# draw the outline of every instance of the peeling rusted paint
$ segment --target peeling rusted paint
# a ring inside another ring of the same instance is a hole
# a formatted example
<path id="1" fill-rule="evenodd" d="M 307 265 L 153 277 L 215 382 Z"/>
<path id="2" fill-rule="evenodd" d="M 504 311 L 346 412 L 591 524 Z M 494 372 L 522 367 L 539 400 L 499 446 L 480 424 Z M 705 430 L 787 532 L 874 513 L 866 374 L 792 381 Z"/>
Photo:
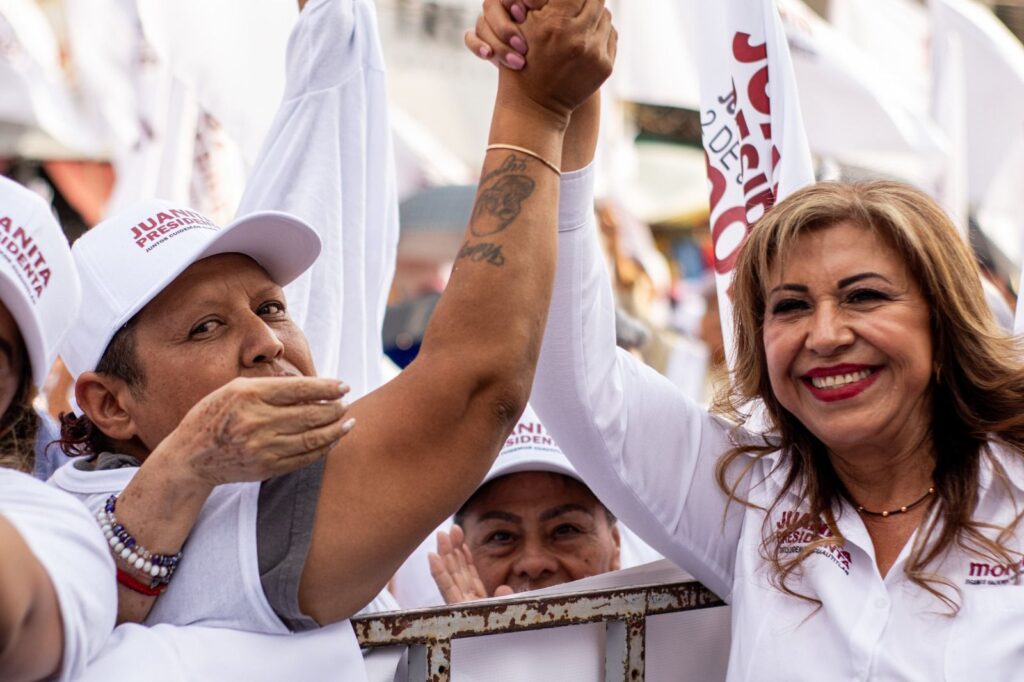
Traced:
<path id="1" fill-rule="evenodd" d="M 720 599 L 696 581 L 579 593 L 542 598 L 532 597 L 510 598 L 495 602 L 474 602 L 458 605 L 361 616 L 351 619 L 357 638 L 363 647 L 404 645 L 426 647 L 421 653 L 427 679 L 431 682 L 447 682 L 450 678 L 451 639 L 600 622 L 609 623 L 609 633 L 614 623 L 625 624 L 617 675 L 611 671 L 610 661 L 606 661 L 606 678 L 639 682 L 644 679 L 645 620 L 648 616 L 724 605 Z"/>

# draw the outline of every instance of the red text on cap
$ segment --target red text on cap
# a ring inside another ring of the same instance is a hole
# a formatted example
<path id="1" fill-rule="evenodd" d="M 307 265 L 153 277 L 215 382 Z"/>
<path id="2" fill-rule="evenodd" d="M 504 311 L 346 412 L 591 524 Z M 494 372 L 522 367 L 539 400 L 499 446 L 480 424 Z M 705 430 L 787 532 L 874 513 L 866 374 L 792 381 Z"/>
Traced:
<path id="1" fill-rule="evenodd" d="M 167 209 L 145 219 L 131 227 L 132 236 L 139 248 L 146 248 L 147 244 L 158 241 L 169 233 L 179 229 L 194 226 L 202 226 L 217 229 L 216 225 L 200 213 L 185 209 Z"/>
<path id="2" fill-rule="evenodd" d="M 50 279 L 51 272 L 47 265 L 44 255 L 32 238 L 22 226 L 15 227 L 11 218 L 7 216 L 0 216 L 0 253 L 12 266 L 19 277 L 32 295 L 33 300 L 41 296 Z"/>

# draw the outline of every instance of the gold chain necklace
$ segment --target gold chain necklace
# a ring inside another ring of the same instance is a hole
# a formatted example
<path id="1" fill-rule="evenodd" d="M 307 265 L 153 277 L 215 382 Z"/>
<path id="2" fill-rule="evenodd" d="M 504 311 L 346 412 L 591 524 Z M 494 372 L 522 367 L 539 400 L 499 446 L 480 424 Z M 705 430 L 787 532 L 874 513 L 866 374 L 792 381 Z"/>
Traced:
<path id="1" fill-rule="evenodd" d="M 893 510 L 883 511 L 873 511 L 865 509 L 862 505 L 858 505 L 854 502 L 855 507 L 859 513 L 886 518 L 891 515 L 905 513 L 920 505 L 934 493 L 934 487 L 929 487 L 928 491 L 918 499 L 910 504 L 898 508 Z"/>

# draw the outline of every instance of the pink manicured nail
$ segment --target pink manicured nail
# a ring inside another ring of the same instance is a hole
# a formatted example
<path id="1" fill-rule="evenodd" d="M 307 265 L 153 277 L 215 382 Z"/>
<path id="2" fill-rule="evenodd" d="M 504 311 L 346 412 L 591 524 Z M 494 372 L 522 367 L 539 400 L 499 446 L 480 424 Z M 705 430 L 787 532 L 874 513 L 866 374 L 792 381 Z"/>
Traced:
<path id="1" fill-rule="evenodd" d="M 519 53 L 509 53 L 505 60 L 507 65 L 514 70 L 521 70 L 525 65 L 525 60 Z"/>
<path id="2" fill-rule="evenodd" d="M 522 7 L 517 4 L 511 6 L 510 12 L 514 20 L 519 23 L 523 23 L 526 19 L 526 15 Z"/>
<path id="3" fill-rule="evenodd" d="M 479 48 L 478 53 L 482 59 L 489 59 L 492 55 L 492 51 L 490 47 L 486 45 L 484 45 Z"/>
<path id="4" fill-rule="evenodd" d="M 524 40 L 518 36 L 513 36 L 509 42 L 511 47 L 517 52 L 522 55 L 525 55 L 527 52 L 527 46 Z"/>

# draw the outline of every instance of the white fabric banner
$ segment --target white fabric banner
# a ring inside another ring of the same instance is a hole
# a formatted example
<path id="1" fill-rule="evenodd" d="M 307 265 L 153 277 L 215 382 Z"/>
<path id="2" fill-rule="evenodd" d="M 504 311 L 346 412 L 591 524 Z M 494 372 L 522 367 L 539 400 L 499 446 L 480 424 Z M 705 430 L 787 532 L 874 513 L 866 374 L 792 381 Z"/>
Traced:
<path id="1" fill-rule="evenodd" d="M 916 111 L 927 114 L 929 108 L 931 85 L 931 66 L 930 53 L 931 27 L 927 9 L 915 0 L 829 0 L 829 20 L 836 30 L 884 67 L 873 74 L 874 78 L 889 81 L 900 90 Z"/>
<path id="2" fill-rule="evenodd" d="M 344 379 L 352 388 L 351 401 L 378 387 L 383 382 L 381 327 L 395 265 L 398 225 L 395 171 L 384 68 L 374 4 L 371 0 L 309 0 L 295 26 L 288 48 L 286 88 L 283 100 L 250 176 L 238 213 L 239 217 L 264 208 L 297 214 L 318 230 L 323 243 L 322 253 L 313 267 L 285 288 L 290 316 L 306 333 L 319 375 Z"/>
<path id="3" fill-rule="evenodd" d="M 172 2 L 157 0 L 138 0 L 138 11 L 145 37 L 161 61 L 166 64 L 180 81 L 196 94 L 200 108 L 214 117 L 230 138 L 237 142 L 247 166 L 253 164 L 281 100 L 285 85 L 285 56 L 288 38 L 298 15 L 298 5 L 295 1 L 267 0 L 247 0 L 244 4 L 206 0 L 179 0 Z"/>
<path id="4" fill-rule="evenodd" d="M 723 333 L 730 365 L 733 357 L 732 310 L 728 292 L 737 255 L 751 226 L 773 205 L 795 190 L 814 182 L 813 168 L 798 100 L 789 49 L 779 15 L 771 0 L 718 0 L 697 4 L 696 38 L 701 94 L 701 123 L 710 187 L 711 224 L 716 276 Z"/>
<path id="5" fill-rule="evenodd" d="M 933 43 L 942 49 L 954 39 L 959 41 L 963 59 L 962 70 L 970 77 L 965 79 L 967 172 L 968 198 L 972 204 L 982 201 L 1012 145 L 1014 138 L 1024 126 L 1024 46 L 992 13 L 990 9 L 972 0 L 931 0 L 934 31 Z M 935 73 L 935 81 L 941 81 L 946 75 Z"/>
<path id="6" fill-rule="evenodd" d="M 846 38 L 822 19 L 801 0 L 777 0 L 777 5 L 789 44 L 800 98 L 800 104 L 809 144 L 814 153 L 843 163 L 897 176 L 923 186 L 930 185 L 936 166 L 940 165 L 945 154 L 944 141 L 940 132 L 931 121 L 923 101 L 915 102 L 895 77 L 888 74 L 887 65 Z"/>
<path id="7" fill-rule="evenodd" d="M 30 0 L 0 0 L 0 94 L 0 122 L 26 128 L 26 132 L 41 133 L 49 138 L 27 147 L 24 139 L 3 139 L 0 154 L 33 156 L 38 152 L 47 156 L 66 154 L 74 156 L 97 156 L 102 151 L 94 133 L 85 126 L 77 110 L 60 64 L 60 48 L 48 20 L 38 5 Z"/>
<path id="8" fill-rule="evenodd" d="M 689 29 L 679 30 L 693 18 L 695 0 L 614 0 L 608 4 L 612 10 L 619 35 L 615 72 L 609 82 L 612 92 L 621 100 L 694 109 L 700 106 L 697 69 L 692 38 Z"/>

